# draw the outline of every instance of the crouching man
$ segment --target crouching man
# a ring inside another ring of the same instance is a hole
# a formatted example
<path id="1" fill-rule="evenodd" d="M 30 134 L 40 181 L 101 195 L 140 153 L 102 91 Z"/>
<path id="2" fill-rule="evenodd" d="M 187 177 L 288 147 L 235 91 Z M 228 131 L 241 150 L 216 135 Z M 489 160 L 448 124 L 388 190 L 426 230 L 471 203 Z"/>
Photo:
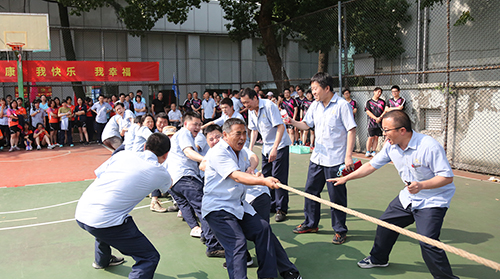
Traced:
<path id="1" fill-rule="evenodd" d="M 116 154 L 106 161 L 95 171 L 97 178 L 82 195 L 77 206 L 75 216 L 78 225 L 95 237 L 95 260 L 92 265 L 96 270 L 124 263 L 124 258 L 114 256 L 111 252 L 112 246 L 124 255 L 130 256 L 137 262 L 133 266 L 128 278 L 153 278 L 160 256 L 158 252 L 150 241 L 141 233 L 128 213 L 152 191 L 157 188 L 166 193 L 172 181 L 170 176 L 161 165 L 166 160 L 170 145 L 169 137 L 161 133 L 154 133 L 147 140 L 144 152 L 123 151 Z"/>

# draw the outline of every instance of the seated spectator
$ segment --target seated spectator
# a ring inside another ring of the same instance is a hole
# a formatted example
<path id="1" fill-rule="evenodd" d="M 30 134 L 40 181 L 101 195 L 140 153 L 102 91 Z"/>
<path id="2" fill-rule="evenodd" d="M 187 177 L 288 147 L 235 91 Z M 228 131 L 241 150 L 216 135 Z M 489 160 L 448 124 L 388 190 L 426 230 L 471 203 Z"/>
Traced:
<path id="1" fill-rule="evenodd" d="M 26 148 L 27 151 L 29 151 L 33 150 L 32 145 L 34 140 L 33 135 L 33 131 L 30 126 L 29 123 L 25 122 L 23 132 L 24 140 L 24 144 Z"/>
<path id="2" fill-rule="evenodd" d="M 172 109 L 168 112 L 168 116 L 170 125 L 175 127 L 179 130 L 180 126 L 182 118 L 182 113 L 177 108 L 175 103 L 172 103 L 170 107 Z"/>
<path id="3" fill-rule="evenodd" d="M 53 149 L 56 145 L 52 145 L 49 136 L 49 134 L 42 123 L 38 123 L 35 130 L 33 135 L 35 142 L 37 145 L 37 150 L 41 150 L 41 146 L 45 144 L 45 146 L 46 144 L 48 149 Z"/>

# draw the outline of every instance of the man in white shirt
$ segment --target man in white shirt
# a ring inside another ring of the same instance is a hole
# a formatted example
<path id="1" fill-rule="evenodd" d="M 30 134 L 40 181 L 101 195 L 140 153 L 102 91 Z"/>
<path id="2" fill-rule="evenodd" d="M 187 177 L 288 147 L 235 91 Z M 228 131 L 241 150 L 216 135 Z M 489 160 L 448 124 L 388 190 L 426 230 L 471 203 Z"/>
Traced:
<path id="1" fill-rule="evenodd" d="M 203 96 L 204 100 L 202 102 L 202 112 L 201 114 L 203 123 L 207 123 L 211 121 L 212 121 L 215 116 L 216 110 L 216 104 L 213 98 L 211 98 L 209 92 L 205 92 Z"/>
<path id="2" fill-rule="evenodd" d="M 152 278 L 161 256 L 152 244 L 139 230 L 131 217 L 128 213 L 154 189 L 158 188 L 163 191 L 167 191 L 172 181 L 170 176 L 161 165 L 166 159 L 170 148 L 170 140 L 165 134 L 155 133 L 147 140 L 144 152 L 123 151 L 113 156 L 104 163 L 95 171 L 97 178 L 87 189 L 80 198 L 75 213 L 75 218 L 79 226 L 95 237 L 95 261 L 92 266 L 97 269 L 118 265 L 124 263 L 124 258 L 119 258 L 111 254 L 111 246 L 125 255 L 132 256 L 137 263 L 133 266 L 128 278 Z"/>

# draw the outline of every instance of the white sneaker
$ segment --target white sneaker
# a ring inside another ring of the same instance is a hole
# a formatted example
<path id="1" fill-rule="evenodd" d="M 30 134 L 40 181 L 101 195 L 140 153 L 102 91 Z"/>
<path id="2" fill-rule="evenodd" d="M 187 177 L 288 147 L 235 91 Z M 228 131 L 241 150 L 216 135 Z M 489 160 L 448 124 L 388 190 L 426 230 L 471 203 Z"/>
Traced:
<path id="1" fill-rule="evenodd" d="M 190 236 L 194 237 L 199 238 L 201 237 L 202 229 L 198 226 L 197 226 L 193 228 L 190 233 Z"/>
<path id="2" fill-rule="evenodd" d="M 183 218 L 181 210 L 179 210 L 177 214 L 178 219 L 179 218 Z"/>
<path id="3" fill-rule="evenodd" d="M 370 157 L 371 155 L 371 154 L 368 150 L 365 154 L 365 157 Z"/>
<path id="4" fill-rule="evenodd" d="M 42 149 L 40 145 L 38 145 L 37 148 L 37 150 L 41 150 Z"/>
<path id="5" fill-rule="evenodd" d="M 374 151 L 372 151 L 371 155 L 373 158 L 376 154 L 376 152 Z"/>
<path id="6" fill-rule="evenodd" d="M 48 149 L 52 149 L 57 146 L 53 145 L 48 145 Z"/>

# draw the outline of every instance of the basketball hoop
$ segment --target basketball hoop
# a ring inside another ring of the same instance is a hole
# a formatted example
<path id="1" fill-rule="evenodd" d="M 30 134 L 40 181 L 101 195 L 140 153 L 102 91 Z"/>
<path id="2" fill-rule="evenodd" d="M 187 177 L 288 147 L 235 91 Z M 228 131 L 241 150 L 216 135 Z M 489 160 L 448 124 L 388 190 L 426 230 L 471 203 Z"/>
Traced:
<path id="1" fill-rule="evenodd" d="M 19 42 L 8 42 L 5 44 L 12 48 L 13 51 L 21 51 L 23 46 L 25 45 L 25 43 Z"/>

